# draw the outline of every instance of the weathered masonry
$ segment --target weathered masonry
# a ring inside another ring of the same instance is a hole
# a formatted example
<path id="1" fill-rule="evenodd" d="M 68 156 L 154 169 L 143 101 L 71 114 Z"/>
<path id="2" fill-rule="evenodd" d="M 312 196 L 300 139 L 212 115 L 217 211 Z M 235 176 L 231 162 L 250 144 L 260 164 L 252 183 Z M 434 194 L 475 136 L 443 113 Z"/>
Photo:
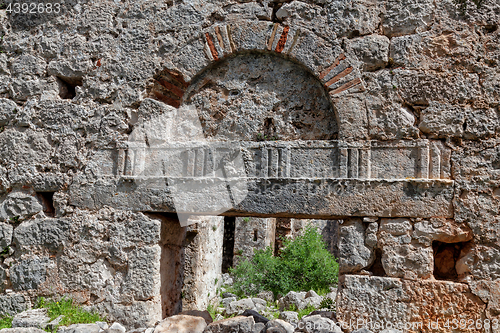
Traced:
<path id="1" fill-rule="evenodd" d="M 341 272 L 336 315 L 342 323 L 357 319 L 427 324 L 432 321 L 500 319 L 500 247 L 498 230 L 500 197 L 500 5 L 494 0 L 485 0 L 479 9 L 472 5 L 463 14 L 452 0 L 356 1 L 146 1 L 64 2 L 63 11 L 46 15 L 11 15 L 0 9 L 3 39 L 0 59 L 0 314 L 18 312 L 32 305 L 37 296 L 67 295 L 131 327 L 144 327 L 183 309 L 205 309 L 216 293 L 226 261 L 223 240 L 228 227 L 247 234 L 247 240 L 233 239 L 236 247 L 271 245 L 282 219 L 342 220 L 334 234 Z M 237 219 L 251 216 L 251 227 L 242 228 Z M 464 332 L 483 331 L 474 327 Z"/>

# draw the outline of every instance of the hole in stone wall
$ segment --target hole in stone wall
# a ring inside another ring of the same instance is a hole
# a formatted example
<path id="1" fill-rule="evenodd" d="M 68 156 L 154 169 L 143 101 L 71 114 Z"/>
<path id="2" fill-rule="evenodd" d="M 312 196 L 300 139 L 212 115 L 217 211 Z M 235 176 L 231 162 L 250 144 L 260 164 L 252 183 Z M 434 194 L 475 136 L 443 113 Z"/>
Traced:
<path id="1" fill-rule="evenodd" d="M 223 249 L 223 253 L 222 272 L 228 274 L 229 268 L 233 266 L 234 246 L 235 241 L 234 236 L 235 238 L 235 227 L 236 217 L 224 217 L 224 226 Z"/>
<path id="2" fill-rule="evenodd" d="M 381 261 L 382 253 L 381 249 L 376 248 L 375 251 L 375 258 L 374 262 L 370 268 L 368 268 L 368 271 L 372 272 L 374 276 L 380 276 L 382 277 L 387 276 L 384 269 Z"/>
<path id="3" fill-rule="evenodd" d="M 278 19 L 276 14 L 281 7 L 282 7 L 283 3 L 277 2 L 274 3 L 269 5 L 273 7 L 272 15 L 271 18 L 272 22 L 277 23 L 281 23 L 281 20 Z"/>
<path id="4" fill-rule="evenodd" d="M 274 250 L 275 255 L 279 255 L 281 249 L 283 245 L 283 239 L 285 239 L 287 235 L 291 234 L 292 230 L 291 229 L 291 219 L 289 218 L 277 218 L 276 221 L 275 242 L 275 252 Z"/>
<path id="5" fill-rule="evenodd" d="M 256 229 L 254 231 L 253 240 L 255 243 L 258 239 L 258 229 Z"/>
<path id="6" fill-rule="evenodd" d="M 486 25 L 485 24 L 484 29 L 486 33 L 492 33 L 494 32 L 498 29 L 498 25 L 494 24 L 490 25 Z"/>
<path id="7" fill-rule="evenodd" d="M 327 246 L 327 250 L 331 253 L 337 258 L 339 257 L 338 240 L 339 224 L 339 220 L 328 220 L 324 223 L 326 224 L 322 231 L 323 240 L 324 240 Z"/>
<path id="8" fill-rule="evenodd" d="M 55 210 L 53 202 L 53 197 L 55 192 L 37 192 L 36 195 L 40 203 L 42 204 L 45 215 L 49 217 L 54 217 L 55 215 Z"/>
<path id="9" fill-rule="evenodd" d="M 434 241 L 432 245 L 433 249 L 434 257 L 434 278 L 441 280 L 450 280 L 454 281 L 458 279 L 458 274 L 456 268 L 456 264 L 459 257 L 462 249 L 466 247 L 470 242 L 450 243 L 445 243 L 438 241 Z"/>
<path id="10" fill-rule="evenodd" d="M 59 96 L 63 99 L 73 99 L 76 95 L 76 86 L 82 86 L 82 78 L 69 78 L 57 77 L 57 82 L 59 86 Z"/>

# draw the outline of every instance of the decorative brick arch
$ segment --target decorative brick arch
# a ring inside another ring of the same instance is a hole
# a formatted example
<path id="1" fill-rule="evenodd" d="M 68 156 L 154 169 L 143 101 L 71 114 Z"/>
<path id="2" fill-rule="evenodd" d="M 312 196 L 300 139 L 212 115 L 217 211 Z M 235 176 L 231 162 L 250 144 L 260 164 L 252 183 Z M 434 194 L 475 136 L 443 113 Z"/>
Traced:
<path id="1" fill-rule="evenodd" d="M 238 23 L 218 24 L 205 29 L 198 37 L 179 48 L 178 53 L 166 60 L 167 68 L 155 77 L 156 83 L 162 86 L 163 93 L 158 91 L 153 92 L 154 97 L 174 107 L 179 107 L 183 97 L 194 77 L 212 64 L 239 53 L 250 51 L 273 52 L 300 64 L 309 70 L 324 86 L 331 96 L 347 91 L 352 92 L 360 92 L 366 89 L 360 73 L 360 62 L 352 55 L 344 51 L 339 44 L 335 45 L 325 40 L 309 30 L 270 22 L 256 22 L 250 21 L 245 24 Z M 169 79 L 162 78 L 165 74 Z"/>

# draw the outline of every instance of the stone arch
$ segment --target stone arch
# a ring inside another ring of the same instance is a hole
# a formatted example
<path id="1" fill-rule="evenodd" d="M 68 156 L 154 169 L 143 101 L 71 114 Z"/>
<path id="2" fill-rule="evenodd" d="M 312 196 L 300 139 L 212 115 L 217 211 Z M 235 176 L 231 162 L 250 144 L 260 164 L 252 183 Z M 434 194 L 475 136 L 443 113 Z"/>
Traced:
<path id="1" fill-rule="evenodd" d="M 320 82 L 331 97 L 347 92 L 351 93 L 365 91 L 365 85 L 361 78 L 360 63 L 355 56 L 345 51 L 341 46 L 341 42 L 334 44 L 325 40 L 309 30 L 302 27 L 295 27 L 271 22 L 237 21 L 224 24 L 216 24 L 205 29 L 197 36 L 182 46 L 165 60 L 165 68 L 154 77 L 153 84 L 149 89 L 149 96 L 178 108 L 182 102 L 185 94 L 196 77 L 215 64 L 244 52 L 262 52 L 276 54 L 292 61 L 307 69 Z M 337 120 L 342 117 L 336 114 Z"/>
<path id="2" fill-rule="evenodd" d="M 330 98 L 322 83 L 306 68 L 277 54 L 269 52 L 245 51 L 220 60 L 197 75 L 191 82 L 180 102 L 184 106 L 193 106 L 197 111 L 206 138 L 225 141 L 310 140 L 330 140 L 337 139 L 338 129 L 338 121 Z"/>

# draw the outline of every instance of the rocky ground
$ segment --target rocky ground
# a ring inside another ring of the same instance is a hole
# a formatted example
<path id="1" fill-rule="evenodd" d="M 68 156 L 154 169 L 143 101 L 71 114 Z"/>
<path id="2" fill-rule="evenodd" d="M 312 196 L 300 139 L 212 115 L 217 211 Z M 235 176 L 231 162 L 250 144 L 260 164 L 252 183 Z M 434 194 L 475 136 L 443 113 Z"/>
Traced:
<path id="1" fill-rule="evenodd" d="M 65 327 L 56 328 L 61 318 L 51 321 L 47 314 L 46 309 L 27 310 L 15 316 L 13 322 L 13 328 L 0 330 L 1 333 L 43 333 L 46 329 L 62 333 L 175 333 L 179 332 L 198 333 L 228 333 L 232 332 L 247 333 L 258 333 L 325 332 L 343 333 L 341 326 L 337 321 L 335 311 L 336 288 L 330 288 L 331 292 L 321 297 L 313 290 L 306 292 L 290 292 L 277 300 L 274 299 L 272 292 L 262 292 L 256 297 L 238 299 L 237 295 L 227 292 L 222 294 L 220 306 L 216 308 L 211 308 L 212 312 L 195 310 L 185 311 L 156 323 L 155 327 L 135 329 L 128 332 L 122 324 L 116 322 L 110 325 L 105 322 L 98 322 L 91 324 L 76 324 Z M 365 328 L 361 328 L 351 332 L 356 333 L 371 333 Z M 400 331 L 394 330 L 386 330 L 381 333 L 395 333 Z"/>

